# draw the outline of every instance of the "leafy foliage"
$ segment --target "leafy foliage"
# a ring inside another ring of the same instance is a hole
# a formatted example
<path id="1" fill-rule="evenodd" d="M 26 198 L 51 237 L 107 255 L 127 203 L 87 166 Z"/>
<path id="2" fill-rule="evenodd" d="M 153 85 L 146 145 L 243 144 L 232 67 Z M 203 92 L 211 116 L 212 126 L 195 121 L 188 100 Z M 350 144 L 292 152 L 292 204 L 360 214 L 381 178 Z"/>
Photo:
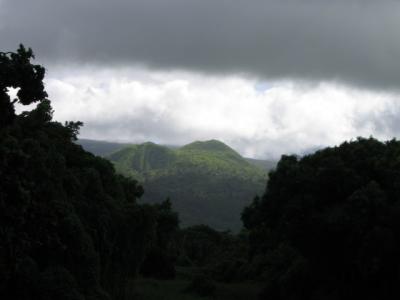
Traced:
<path id="1" fill-rule="evenodd" d="M 0 299 L 66 299 L 70 300 L 99 299 L 124 299 L 127 279 L 136 275 L 149 250 L 156 244 L 162 250 L 168 245 L 164 242 L 177 227 L 177 215 L 171 211 L 171 207 L 139 205 L 136 200 L 143 194 L 143 190 L 135 181 L 116 174 L 113 165 L 108 161 L 90 154 L 74 143 L 82 122 L 68 122 L 64 125 L 52 120 L 52 109 L 43 87 L 44 68 L 29 63 L 34 54 L 22 46 L 16 53 L 0 53 L 0 152 Z M 31 111 L 16 115 L 13 106 L 18 100 L 21 104 L 40 103 Z M 10 87 L 19 89 L 16 100 L 11 103 L 7 92 Z"/>
<path id="2" fill-rule="evenodd" d="M 250 266 L 256 276 L 263 279 L 266 283 L 264 294 L 265 299 L 393 299 L 400 296 L 399 284 L 400 256 L 400 204 L 399 200 L 400 184 L 400 142 L 393 140 L 383 143 L 372 138 L 366 139 L 361 138 L 352 142 L 346 142 L 337 147 L 325 149 L 299 159 L 294 156 L 283 156 L 278 165 L 276 170 L 270 173 L 268 185 L 264 196 L 245 209 L 242 216 L 245 227 L 250 231 L 250 247 L 251 259 Z"/>
<path id="3" fill-rule="evenodd" d="M 234 235 L 229 232 L 219 232 L 205 225 L 197 225 L 180 230 L 177 241 L 178 249 L 178 259 L 177 264 L 183 266 L 187 266 L 196 268 L 200 270 L 209 277 L 221 282 L 225 282 L 229 283 L 242 281 L 246 279 L 245 271 L 247 262 L 248 253 L 247 238 L 244 234 Z"/>
<path id="4" fill-rule="evenodd" d="M 168 199 L 160 204 L 153 205 L 156 210 L 156 219 L 157 223 L 156 230 L 156 238 L 153 244 L 152 244 L 140 269 L 140 273 L 144 276 L 160 279 L 171 279 L 175 277 L 175 268 L 174 264 L 176 255 L 175 246 L 175 242 L 179 226 L 178 214 L 172 211 L 172 206 L 170 200 Z"/>
<path id="5" fill-rule="evenodd" d="M 21 44 L 16 53 L 10 52 L 0 52 L 0 110 L 2 114 L 0 120 L 0 128 L 5 126 L 13 122 L 15 115 L 14 104 L 18 102 L 24 105 L 28 105 L 43 100 L 48 96 L 44 90 L 43 79 L 45 74 L 45 70 L 42 66 L 36 65 L 32 65 L 30 62 L 34 55 L 31 49 L 27 49 Z M 9 94 L 8 95 L 9 88 L 18 89 L 17 98 L 11 101 Z"/>

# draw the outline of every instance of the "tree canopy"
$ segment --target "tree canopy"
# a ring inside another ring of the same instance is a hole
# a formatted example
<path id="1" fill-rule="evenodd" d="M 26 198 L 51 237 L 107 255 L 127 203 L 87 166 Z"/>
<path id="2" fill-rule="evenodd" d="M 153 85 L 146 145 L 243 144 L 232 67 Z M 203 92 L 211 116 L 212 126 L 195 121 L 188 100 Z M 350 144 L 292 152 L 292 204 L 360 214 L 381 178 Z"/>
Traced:
<path id="1" fill-rule="evenodd" d="M 265 194 L 244 210 L 242 217 L 245 226 L 250 232 L 251 261 L 266 284 L 264 292 L 265 299 L 392 299 L 400 295 L 399 285 L 400 255 L 400 142 L 393 140 L 383 143 L 372 138 L 366 139 L 360 138 L 355 141 L 344 143 L 337 147 L 325 149 L 301 158 L 294 156 L 283 156 L 275 171 L 271 172 Z"/>
<path id="2" fill-rule="evenodd" d="M 30 63 L 34 56 L 31 50 L 20 46 L 16 53 L 0 53 L 0 246 L 0 299 L 66 299 L 70 300 L 97 299 L 125 299 L 127 278 L 134 278 L 154 245 L 160 248 L 169 246 L 164 241 L 178 226 L 177 215 L 172 212 L 170 206 L 162 207 L 138 204 L 136 200 L 143 194 L 143 190 L 135 181 L 116 174 L 112 164 L 83 150 L 81 146 L 74 143 L 82 122 L 60 123 L 52 120 L 52 109 L 43 86 L 44 68 Z M 24 105 L 39 102 L 33 110 L 16 115 L 13 106 L 17 101 Z M 9 88 L 18 88 L 17 99 L 11 100 L 8 94 Z"/>
<path id="3" fill-rule="evenodd" d="M 42 66 L 32 64 L 30 60 L 34 58 L 33 52 L 30 48 L 26 49 L 22 44 L 16 52 L 0 52 L 0 110 L 2 114 L 2 118 L 0 120 L 0 126 L 5 126 L 15 119 L 14 103 L 18 102 L 24 105 L 28 105 L 40 101 L 42 101 L 48 96 L 44 89 L 43 81 L 45 74 L 45 70 Z M 10 99 L 8 92 L 10 87 L 18 90 L 16 99 Z"/>

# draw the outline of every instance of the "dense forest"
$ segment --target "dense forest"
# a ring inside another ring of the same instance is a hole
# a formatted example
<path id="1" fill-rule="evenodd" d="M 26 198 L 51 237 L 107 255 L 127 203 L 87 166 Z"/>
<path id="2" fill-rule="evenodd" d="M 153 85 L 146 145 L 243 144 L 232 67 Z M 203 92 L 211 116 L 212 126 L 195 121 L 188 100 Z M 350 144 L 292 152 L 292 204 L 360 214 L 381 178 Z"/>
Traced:
<path id="1" fill-rule="evenodd" d="M 140 299 L 248 299 L 317 300 L 334 299 L 392 299 L 400 296 L 400 141 L 381 142 L 373 138 L 362 138 L 304 156 L 282 156 L 275 170 L 270 171 L 265 193 L 242 211 L 243 229 L 237 235 L 200 224 L 180 229 L 179 218 L 169 199 L 155 204 L 141 204 L 138 200 L 146 191 L 132 178 L 117 174 L 111 162 L 85 151 L 76 141 L 82 122 L 59 123 L 52 119 L 53 112 L 43 84 L 46 69 L 32 63 L 33 51 L 20 46 L 17 52 L 0 53 L 0 298 L 28 300 Z M 23 105 L 38 104 L 30 111 L 16 114 L 14 106 L 18 103 Z M 175 283 L 175 296 L 167 298 L 168 290 Z M 17 90 L 16 99 L 10 99 L 10 88 Z M 199 149 L 189 148 L 187 153 L 193 152 L 196 160 Z M 159 288 L 161 294 L 148 296 Z"/>
<path id="2" fill-rule="evenodd" d="M 383 143 L 372 138 L 366 139 L 360 138 L 351 142 L 346 142 L 337 147 L 324 149 L 300 159 L 294 156 L 283 156 L 275 171 L 271 172 L 266 192 L 261 199 L 256 199 L 251 206 L 245 209 L 242 215 L 245 227 L 249 230 L 250 260 L 256 263 L 256 275 L 261 276 L 266 283 L 263 293 L 265 299 L 393 299 L 399 296 L 400 246 L 400 142 L 393 140 Z"/>
<path id="3" fill-rule="evenodd" d="M 168 204 L 153 206 L 137 204 L 137 199 L 144 191 L 135 181 L 116 174 L 111 163 L 87 152 L 74 143 L 81 123 L 70 122 L 61 124 L 52 120 L 52 109 L 43 85 L 45 71 L 43 67 L 31 64 L 32 51 L 21 46 L 16 53 L 0 53 L 0 105 L 1 109 L 0 150 L 0 299 L 124 299 L 127 279 L 137 274 L 149 255 L 159 255 L 162 261 L 172 233 L 177 229 L 179 219 Z M 14 109 L 15 102 L 25 105 L 37 102 L 36 109 L 16 115 Z M 9 88 L 19 89 L 15 101 L 7 94 Z"/>

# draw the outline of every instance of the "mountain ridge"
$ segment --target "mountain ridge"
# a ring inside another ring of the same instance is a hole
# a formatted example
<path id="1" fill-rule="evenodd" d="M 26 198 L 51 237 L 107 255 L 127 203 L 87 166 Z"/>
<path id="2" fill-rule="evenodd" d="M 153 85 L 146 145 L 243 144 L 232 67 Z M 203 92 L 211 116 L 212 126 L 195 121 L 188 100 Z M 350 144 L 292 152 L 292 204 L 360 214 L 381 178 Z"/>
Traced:
<path id="1" fill-rule="evenodd" d="M 153 143 L 145 143 L 127 146 L 110 154 L 106 158 L 112 161 L 117 171 L 122 174 L 136 179 L 143 184 L 145 191 L 142 201 L 149 203 L 158 203 L 169 197 L 174 207 L 178 212 L 184 226 L 204 223 L 220 230 L 229 230 L 238 231 L 241 227 L 240 214 L 243 208 L 250 203 L 257 194 L 261 194 L 265 186 L 267 176 L 266 172 L 250 163 L 232 148 L 217 140 L 197 141 L 175 149 Z"/>
<path id="2" fill-rule="evenodd" d="M 80 145 L 87 151 L 99 156 L 105 157 L 125 147 L 130 146 L 141 145 L 137 143 L 119 142 L 113 142 L 101 140 L 85 139 L 80 139 L 76 142 Z M 260 168 L 266 172 L 276 167 L 277 160 L 267 159 L 259 159 L 246 157 L 242 157 L 252 164 Z M 140 144 L 145 144 L 147 143 L 164 146 L 168 148 L 173 150 L 182 148 L 198 142 L 205 142 L 203 141 L 195 141 L 191 143 L 182 146 L 165 144 L 159 144 L 149 141 Z M 206 142 L 213 141 L 219 142 L 227 146 L 225 144 L 215 139 L 211 139 Z M 237 152 L 231 148 L 233 151 Z"/>

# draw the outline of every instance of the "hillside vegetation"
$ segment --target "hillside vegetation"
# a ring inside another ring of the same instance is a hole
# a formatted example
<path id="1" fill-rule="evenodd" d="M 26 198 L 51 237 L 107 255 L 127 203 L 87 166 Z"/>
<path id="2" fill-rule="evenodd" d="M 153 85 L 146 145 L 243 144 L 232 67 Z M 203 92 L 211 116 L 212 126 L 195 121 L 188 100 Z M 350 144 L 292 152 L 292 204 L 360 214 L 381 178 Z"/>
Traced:
<path id="1" fill-rule="evenodd" d="M 126 143 L 105 141 L 86 139 L 79 138 L 76 143 L 80 145 L 87 151 L 99 156 L 105 157 L 125 147 L 135 145 L 131 143 Z M 277 164 L 277 160 L 269 159 L 257 159 L 245 157 L 243 158 L 251 164 L 260 168 L 266 173 L 275 168 Z M 162 145 L 172 149 L 176 149 L 181 147 L 175 145 Z"/>
<path id="2" fill-rule="evenodd" d="M 366 139 L 360 138 L 351 142 L 346 142 L 337 147 L 323 149 L 302 158 L 294 156 L 282 156 L 275 171 L 271 172 L 266 191 L 262 198 L 257 200 L 243 212 L 244 225 L 249 231 L 250 260 L 246 264 L 252 271 L 254 276 L 258 276 L 266 282 L 262 299 L 292 299 L 296 300 L 317 299 L 366 299 L 370 300 L 399 298 L 400 242 L 400 142 L 395 140 L 380 142 L 372 138 Z"/>
<path id="3" fill-rule="evenodd" d="M 144 190 L 133 180 L 117 174 L 110 162 L 85 151 L 75 143 L 81 122 L 60 123 L 52 120 L 53 111 L 43 85 L 45 71 L 43 67 L 31 64 L 32 51 L 21 46 L 16 53 L 0 53 L 0 299 L 40 300 L 126 300 L 127 283 L 140 272 L 161 277 L 173 277 L 174 269 L 167 252 L 171 237 L 178 228 L 178 218 L 167 201 L 157 205 L 141 205 L 136 202 Z M 15 102 L 25 105 L 38 103 L 32 111 L 16 114 L 14 107 Z M 12 100 L 7 93 L 10 87 L 19 88 L 16 98 Z M 158 262 L 157 274 L 146 263 L 150 259 Z"/>
<path id="4" fill-rule="evenodd" d="M 248 205 L 257 193 L 262 193 L 267 176 L 264 170 L 251 164 L 235 151 L 220 141 L 212 140 L 201 142 L 197 141 L 179 148 L 173 149 L 152 143 L 147 143 L 128 146 L 107 156 L 114 164 L 118 172 L 142 182 L 146 191 L 143 200 L 151 203 L 163 201 L 166 197 L 170 197 L 175 209 L 179 212 L 183 225 L 190 225 L 203 223 L 222 230 L 230 229 L 239 230 L 241 226 L 240 213 L 244 206 Z"/>

